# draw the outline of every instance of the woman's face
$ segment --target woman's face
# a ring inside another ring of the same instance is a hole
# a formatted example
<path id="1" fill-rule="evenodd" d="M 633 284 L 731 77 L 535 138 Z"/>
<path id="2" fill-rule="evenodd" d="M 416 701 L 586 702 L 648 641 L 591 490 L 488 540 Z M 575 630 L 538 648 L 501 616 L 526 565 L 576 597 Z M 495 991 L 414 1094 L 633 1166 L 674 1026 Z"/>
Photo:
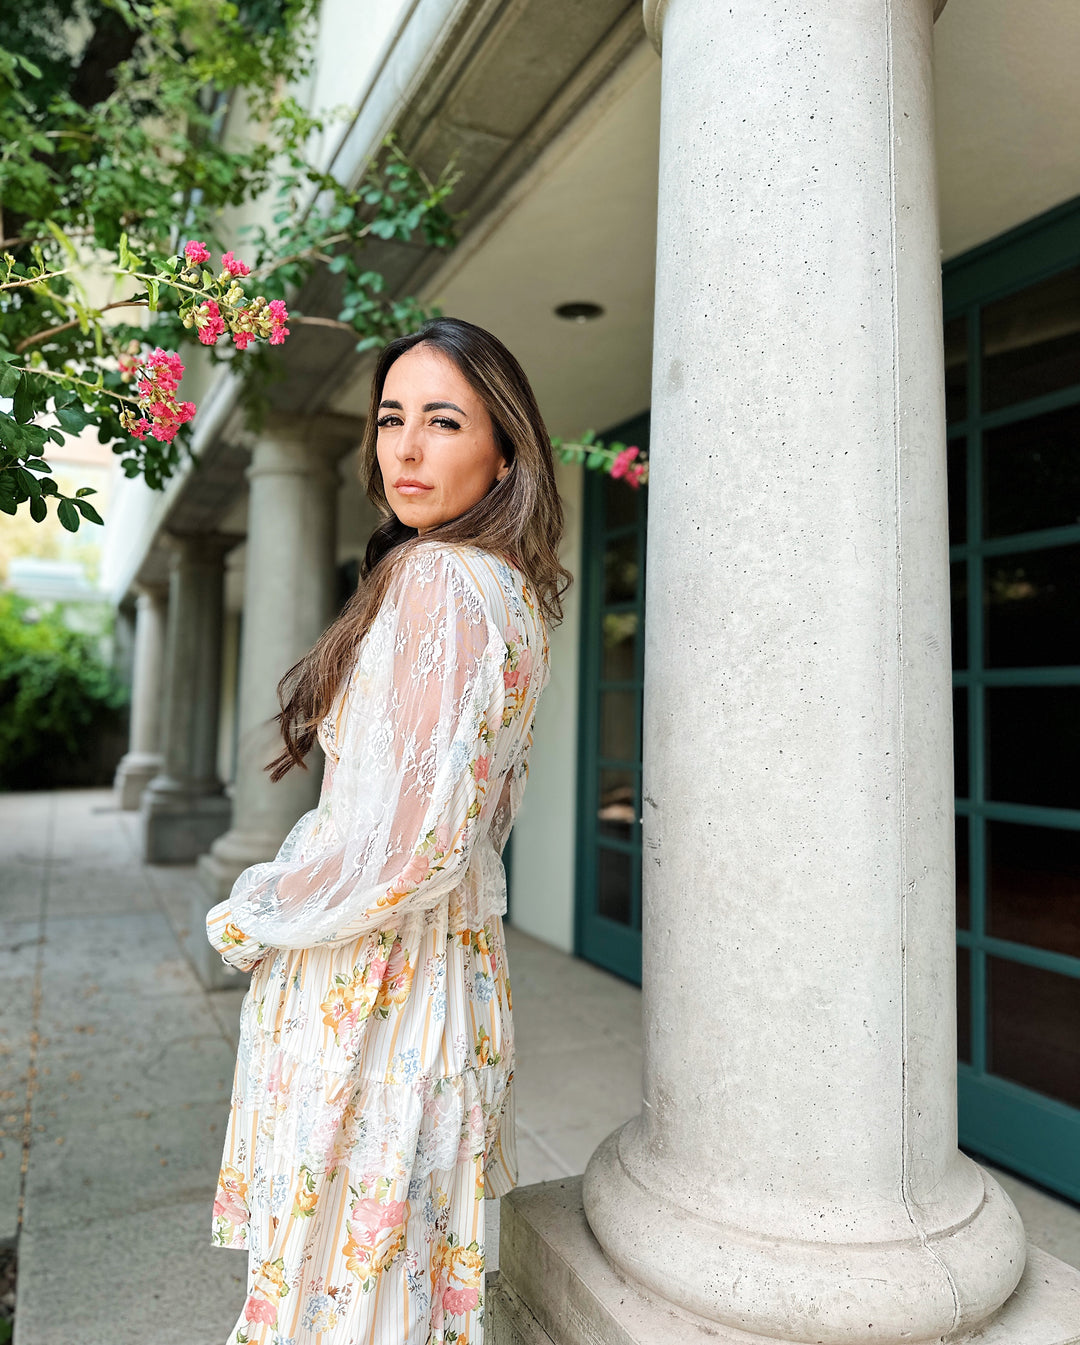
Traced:
<path id="1" fill-rule="evenodd" d="M 388 502 L 400 521 L 422 533 L 439 524 L 458 517 L 481 500 L 495 482 L 510 469 L 497 446 L 494 429 L 486 407 L 451 359 L 430 345 L 419 344 L 398 358 L 387 372 L 378 413 L 377 457 Z"/>

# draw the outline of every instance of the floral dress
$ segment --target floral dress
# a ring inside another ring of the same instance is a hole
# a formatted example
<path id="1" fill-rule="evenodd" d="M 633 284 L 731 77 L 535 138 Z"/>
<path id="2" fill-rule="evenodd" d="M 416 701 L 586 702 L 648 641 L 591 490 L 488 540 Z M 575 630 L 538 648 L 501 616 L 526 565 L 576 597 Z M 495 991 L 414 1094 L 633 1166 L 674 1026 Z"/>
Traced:
<path id="1" fill-rule="evenodd" d="M 501 853 L 524 792 L 537 701 L 549 675 L 547 627 L 522 572 L 485 549 L 428 543 L 401 563 L 319 736 L 327 759 L 319 806 L 298 821 L 273 861 L 249 867 L 207 919 L 208 937 L 229 964 L 254 973 L 243 1004 L 234 1089 L 212 1225 L 214 1244 L 248 1250 L 248 1292 L 228 1345 L 483 1345 L 486 1196 L 504 1195 L 517 1181 L 512 1090 L 514 1044 L 503 926 L 507 891 Z"/>

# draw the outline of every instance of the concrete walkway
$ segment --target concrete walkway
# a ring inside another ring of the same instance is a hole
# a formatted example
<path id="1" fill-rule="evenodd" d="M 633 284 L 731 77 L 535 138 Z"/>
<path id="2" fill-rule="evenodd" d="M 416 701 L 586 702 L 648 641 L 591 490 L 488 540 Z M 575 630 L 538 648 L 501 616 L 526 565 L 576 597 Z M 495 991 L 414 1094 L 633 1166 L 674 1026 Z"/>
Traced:
<path id="1" fill-rule="evenodd" d="M 135 816 L 116 812 L 108 791 L 0 795 L 0 1247 L 18 1238 L 16 1345 L 226 1345 L 244 1293 L 244 1255 L 210 1247 L 210 1212 L 231 1086 L 237 1022 L 243 988 L 204 992 L 182 953 L 195 872 L 190 867 L 144 867 L 137 857 Z M 640 994 L 634 987 L 509 928 L 508 935 L 518 1056 L 515 1078 L 521 1184 L 579 1173 L 599 1140 L 639 1108 L 641 1064 Z M 1035 1243 L 1080 1266 L 1080 1211 L 1003 1175 Z M 497 1246 L 497 1202 L 489 1211 L 492 1251 Z"/>

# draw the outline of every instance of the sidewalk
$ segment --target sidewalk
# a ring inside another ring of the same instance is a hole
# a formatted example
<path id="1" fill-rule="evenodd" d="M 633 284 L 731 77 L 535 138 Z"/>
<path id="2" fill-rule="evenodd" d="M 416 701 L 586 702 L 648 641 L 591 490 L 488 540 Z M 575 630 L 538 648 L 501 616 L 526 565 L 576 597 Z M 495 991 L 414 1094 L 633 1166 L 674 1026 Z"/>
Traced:
<path id="1" fill-rule="evenodd" d="M 0 1247 L 19 1238 L 15 1345 L 224 1345 L 243 1301 L 245 1256 L 210 1246 L 210 1212 L 231 1086 L 237 1020 L 243 989 L 204 992 L 181 952 L 195 877 L 191 867 L 144 867 L 137 858 L 135 815 L 118 813 L 107 790 L 0 796 Z M 633 986 L 508 928 L 518 1059 L 515 1080 L 521 1184 L 581 1172 L 596 1143 L 640 1107 L 640 993 Z M 1080 1211 L 1003 1175 L 1035 1243 L 1080 1266 Z M 489 1268 L 497 1266 L 497 1201 L 489 1207 Z"/>
<path id="2" fill-rule="evenodd" d="M 0 796 L 0 1247 L 18 1236 L 16 1345 L 223 1345 L 243 1303 L 245 1256 L 209 1245 L 210 1213 L 228 1107 L 242 989 L 205 992 L 182 955 L 194 869 L 141 865 L 136 853 L 137 818 L 116 812 L 109 791 Z M 597 1141 L 638 1108 L 640 1080 L 640 994 L 635 988 L 508 929 L 519 1065 L 515 1079 L 521 1183 L 580 1172 Z M 489 1248 L 497 1252 L 497 1201 L 489 1206 Z"/>

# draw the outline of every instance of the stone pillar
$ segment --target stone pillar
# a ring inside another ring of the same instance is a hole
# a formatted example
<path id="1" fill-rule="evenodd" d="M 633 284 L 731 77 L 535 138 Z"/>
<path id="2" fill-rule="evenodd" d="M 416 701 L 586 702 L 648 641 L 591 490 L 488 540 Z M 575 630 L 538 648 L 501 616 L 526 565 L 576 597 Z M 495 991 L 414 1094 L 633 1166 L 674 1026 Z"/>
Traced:
<path id="1" fill-rule="evenodd" d="M 239 539 L 217 534 L 188 534 L 169 537 L 172 553 L 170 580 L 162 745 L 164 764 L 143 795 L 141 806 L 145 860 L 149 862 L 193 862 L 228 825 L 230 809 L 215 769 L 221 668 L 224 555 Z"/>
<path id="2" fill-rule="evenodd" d="M 164 588 L 152 585 L 140 585 L 137 591 L 134 648 L 133 654 L 129 749 L 119 764 L 115 779 L 118 806 L 123 810 L 138 810 L 144 788 L 162 771 L 161 733 L 162 680 L 166 628 L 167 594 Z"/>
<path id="3" fill-rule="evenodd" d="M 263 768 L 280 751 L 281 735 L 274 719 L 279 707 L 276 690 L 279 679 L 314 643 L 336 612 L 336 516 L 339 458 L 359 441 L 360 427 L 352 418 L 323 417 L 312 419 L 278 416 L 256 441 L 248 474 L 250 485 L 239 678 L 239 729 L 232 827 L 200 861 L 200 872 L 210 900 L 192 914 L 192 954 L 208 985 L 226 982 L 230 974 L 206 943 L 204 926 L 206 909 L 226 897 L 242 869 L 271 858 L 298 817 L 316 804 L 321 782 L 321 757 L 316 748 L 306 770 L 295 768 L 275 785 Z"/>
<path id="4" fill-rule="evenodd" d="M 611 1263 L 651 1293 L 722 1326 L 798 1342 L 933 1341 L 989 1318 L 1012 1292 L 1025 1266 L 1024 1230 L 1008 1197 L 956 1147 L 953 756 L 941 305 L 931 97 L 932 0 L 819 0 L 751 6 L 675 0 L 646 7 L 664 42 L 644 707 L 644 1109 L 596 1150 L 583 1177 L 584 1213 Z"/>

